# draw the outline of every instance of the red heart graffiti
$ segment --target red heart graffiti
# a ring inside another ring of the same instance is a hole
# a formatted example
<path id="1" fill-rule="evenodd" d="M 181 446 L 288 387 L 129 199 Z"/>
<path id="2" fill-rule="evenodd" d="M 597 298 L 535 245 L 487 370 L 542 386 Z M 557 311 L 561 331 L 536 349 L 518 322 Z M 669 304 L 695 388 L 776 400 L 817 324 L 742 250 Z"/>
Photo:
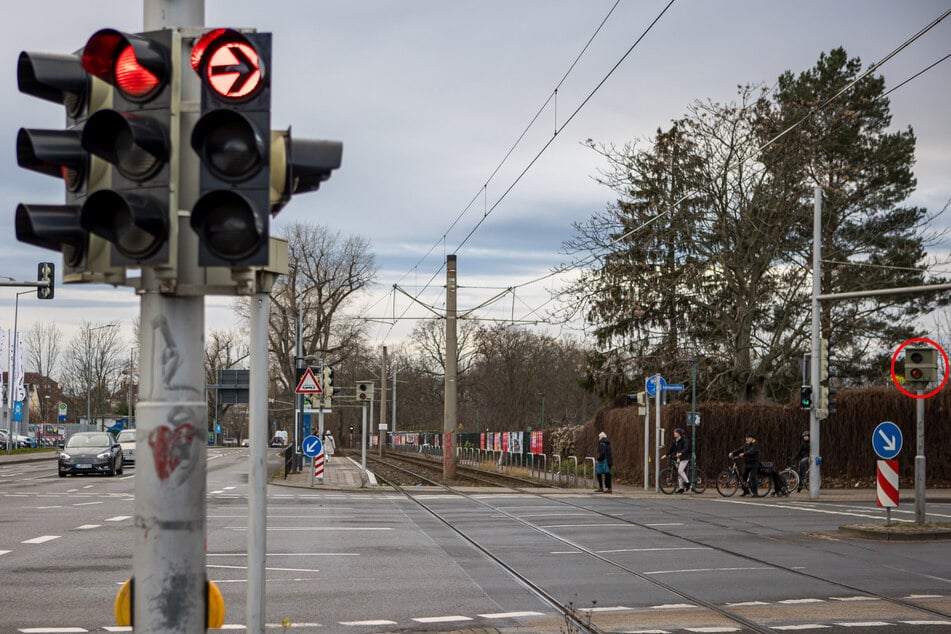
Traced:
<path id="1" fill-rule="evenodd" d="M 152 430 L 149 434 L 148 441 L 151 448 L 158 477 L 163 481 L 167 480 L 181 463 L 191 457 L 192 442 L 196 434 L 195 428 L 187 423 L 176 428 L 164 426 Z"/>

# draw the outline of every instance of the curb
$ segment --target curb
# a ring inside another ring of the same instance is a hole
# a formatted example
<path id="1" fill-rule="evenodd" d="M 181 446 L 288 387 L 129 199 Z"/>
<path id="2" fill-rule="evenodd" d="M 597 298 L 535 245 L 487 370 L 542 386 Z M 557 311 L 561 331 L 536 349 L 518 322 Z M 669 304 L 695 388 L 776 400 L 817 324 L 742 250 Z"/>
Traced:
<path id="1" fill-rule="evenodd" d="M 858 525 L 844 525 L 839 527 L 839 532 L 847 535 L 882 541 L 899 541 L 903 542 L 951 540 L 951 528 L 938 528 L 931 530 L 916 532 L 900 532 L 897 525 L 893 529 L 884 525 L 872 525 L 868 526 Z"/>

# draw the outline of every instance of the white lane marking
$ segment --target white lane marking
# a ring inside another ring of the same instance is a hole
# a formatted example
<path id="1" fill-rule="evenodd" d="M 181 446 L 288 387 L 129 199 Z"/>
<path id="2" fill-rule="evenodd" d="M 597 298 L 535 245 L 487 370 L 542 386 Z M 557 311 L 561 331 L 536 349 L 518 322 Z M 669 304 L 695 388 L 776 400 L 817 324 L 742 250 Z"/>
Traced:
<path id="1" fill-rule="evenodd" d="M 132 516 L 116 516 L 114 517 L 105 519 L 104 521 L 109 522 L 118 522 L 127 520 L 132 518 Z"/>
<path id="2" fill-rule="evenodd" d="M 651 609 L 676 609 L 695 608 L 698 606 L 691 604 L 680 603 L 678 604 L 665 604 L 650 606 Z"/>
<path id="3" fill-rule="evenodd" d="M 67 627 L 63 627 L 59 628 L 23 628 L 18 630 L 18 632 L 26 634 L 75 634 L 89 632 L 89 630 L 83 628 Z"/>
<path id="4" fill-rule="evenodd" d="M 93 502 L 77 503 L 72 505 L 75 506 L 79 506 L 96 505 L 100 505 L 104 503 L 101 501 L 91 501 Z"/>
<path id="5" fill-rule="evenodd" d="M 88 530 L 101 527 L 101 525 L 99 524 L 89 524 L 85 525 L 82 525 L 75 528 L 74 530 Z"/>
<path id="6" fill-rule="evenodd" d="M 943 595 L 921 594 L 914 594 L 904 597 L 907 599 L 932 599 L 943 598 Z"/>
<path id="7" fill-rule="evenodd" d="M 130 626 L 104 626 L 103 629 L 108 632 L 132 632 L 135 630 Z"/>
<path id="8" fill-rule="evenodd" d="M 951 626 L 951 621 L 939 621 L 917 620 L 902 620 L 901 623 L 912 625 L 932 625 L 939 626 L 943 625 L 947 626 Z"/>
<path id="9" fill-rule="evenodd" d="M 411 620 L 421 623 L 442 623 L 457 622 L 472 621 L 472 618 L 459 615 L 455 615 L 453 616 L 431 617 L 420 617 L 414 618 Z"/>
<path id="10" fill-rule="evenodd" d="M 479 614 L 478 616 L 483 618 L 492 619 L 519 618 L 533 616 L 545 616 L 541 613 L 532 611 L 521 611 L 519 612 L 507 612 L 499 613 Z"/>
<path id="11" fill-rule="evenodd" d="M 889 626 L 893 624 L 885 622 L 879 621 L 871 621 L 867 622 L 840 622 L 835 624 L 842 627 L 866 627 L 885 626 Z"/>
<path id="12" fill-rule="evenodd" d="M 737 628 L 733 627 L 719 626 L 715 626 L 711 627 L 707 627 L 685 628 L 685 630 L 690 632 L 705 633 L 718 633 L 735 632 L 742 631 Z"/>
<path id="13" fill-rule="evenodd" d="M 238 487 L 232 486 L 227 486 L 222 488 L 225 490 L 232 490 Z"/>
<path id="14" fill-rule="evenodd" d="M 608 612 L 629 611 L 633 609 L 625 606 L 613 606 L 609 607 L 601 607 L 583 608 L 579 610 L 580 612 L 595 613 Z"/>
<path id="15" fill-rule="evenodd" d="M 393 621 L 385 620 L 368 620 L 364 621 L 354 621 L 338 622 L 342 625 L 347 626 L 374 626 L 397 625 L 397 622 Z"/>
<path id="16" fill-rule="evenodd" d="M 680 523 L 649 523 L 651 524 L 646 524 L 643 526 L 652 527 L 676 526 L 683 526 L 686 524 Z"/>
<path id="17" fill-rule="evenodd" d="M 638 548 L 616 549 L 603 550 L 593 551 L 599 554 L 621 553 L 628 552 L 646 552 L 661 551 L 665 552 L 672 551 L 699 550 L 711 550 L 711 547 L 674 547 L 672 548 Z M 576 554 L 584 554 L 584 551 L 576 550 L 571 551 L 552 551 L 549 553 L 553 555 Z"/>
<path id="18" fill-rule="evenodd" d="M 782 631 L 789 630 L 799 630 L 822 629 L 826 629 L 831 626 L 820 624 L 797 624 L 799 625 L 775 626 L 770 626 L 770 629 L 778 630 Z"/>
<path id="19" fill-rule="evenodd" d="M 747 601 L 745 602 L 740 602 L 730 603 L 724 604 L 728 607 L 748 607 L 770 605 L 766 602 L 758 601 Z"/>
<path id="20" fill-rule="evenodd" d="M 709 572 L 723 572 L 740 571 L 763 570 L 771 570 L 774 568 L 768 567 L 728 567 L 724 568 L 685 569 L 662 570 L 652 571 L 646 571 L 642 574 L 654 575 L 665 574 L 688 573 Z"/>
<path id="21" fill-rule="evenodd" d="M 853 596 L 851 597 L 829 597 L 829 599 L 833 601 L 848 602 L 880 601 L 881 599 L 877 597 L 859 596 Z"/>
<path id="22" fill-rule="evenodd" d="M 273 571 L 294 572 L 299 572 L 316 573 L 321 571 L 318 569 L 306 569 L 288 568 L 266 567 L 265 570 Z M 205 565 L 209 568 L 239 570 L 247 570 L 246 566 L 216 565 Z"/>
<path id="23" fill-rule="evenodd" d="M 774 508 L 784 508 L 826 514 L 856 517 L 879 520 L 881 519 L 881 514 L 870 511 L 864 513 L 846 512 L 815 508 L 793 504 L 785 504 L 772 502 L 767 505 Z M 763 506 L 764 502 L 759 502 L 740 500 L 731 500 L 727 499 L 719 500 L 714 498 L 713 501 L 719 503 Z M 895 521 L 906 522 L 912 521 L 898 518 L 893 518 Z"/>
<path id="24" fill-rule="evenodd" d="M 344 528 L 336 527 L 267 527 L 267 531 L 351 531 L 390 531 L 395 530 L 391 527 L 348 527 Z M 224 527 L 228 530 L 241 531 L 247 531 L 248 527 Z"/>
<path id="25" fill-rule="evenodd" d="M 38 537 L 20 542 L 26 544 L 39 544 L 54 540 L 59 538 L 62 536 L 48 535 Z"/>
<path id="26" fill-rule="evenodd" d="M 325 553 L 267 553 L 267 557 L 311 557 L 334 556 L 360 556 L 360 553 L 346 553 L 329 552 Z M 247 553 L 206 553 L 206 557 L 247 557 Z"/>
<path id="27" fill-rule="evenodd" d="M 33 507 L 37 510 L 42 510 L 59 509 L 64 507 L 61 505 L 57 505 L 55 506 L 49 506 Z"/>
<path id="28" fill-rule="evenodd" d="M 790 599 L 778 601 L 777 603 L 787 605 L 809 604 L 816 603 L 820 603 L 825 602 L 821 599 L 815 598 L 803 598 L 801 599 Z"/>
<path id="29" fill-rule="evenodd" d="M 601 527 L 624 528 L 639 528 L 636 526 L 631 524 L 617 523 L 594 523 L 590 524 L 572 524 L 552 525 L 541 526 L 539 527 L 547 529 L 564 528 L 586 528 Z"/>
<path id="30" fill-rule="evenodd" d="M 7 554 L 12 551 L 8 550 L 0 550 L 0 556 Z"/>

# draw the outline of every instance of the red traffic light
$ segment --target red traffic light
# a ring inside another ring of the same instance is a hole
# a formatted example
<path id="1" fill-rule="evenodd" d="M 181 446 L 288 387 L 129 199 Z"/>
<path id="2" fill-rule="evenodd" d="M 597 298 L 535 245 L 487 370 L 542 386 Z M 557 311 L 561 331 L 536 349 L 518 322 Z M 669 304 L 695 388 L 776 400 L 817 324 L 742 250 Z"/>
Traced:
<path id="1" fill-rule="evenodd" d="M 230 29 L 215 29 L 205 34 L 192 49 L 191 65 L 204 81 L 218 96 L 227 100 L 242 101 L 252 97 L 264 86 L 266 78 L 264 63 L 261 54 L 249 40 L 240 32 Z"/>
<path id="2" fill-rule="evenodd" d="M 136 101 L 145 101 L 151 98 L 161 90 L 169 76 L 169 53 L 155 42 L 135 35 L 126 34 L 113 29 L 103 29 L 94 34 L 87 43 L 82 56 L 82 66 L 89 73 L 118 88 L 126 98 Z"/>

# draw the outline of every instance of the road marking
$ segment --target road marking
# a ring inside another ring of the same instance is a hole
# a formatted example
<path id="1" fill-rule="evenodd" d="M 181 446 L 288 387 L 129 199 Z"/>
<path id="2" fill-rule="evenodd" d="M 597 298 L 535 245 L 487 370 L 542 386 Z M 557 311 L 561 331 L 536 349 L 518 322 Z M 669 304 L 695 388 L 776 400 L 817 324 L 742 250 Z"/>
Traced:
<path id="1" fill-rule="evenodd" d="M 75 634 L 89 632 L 87 629 L 74 627 L 63 627 L 61 628 L 23 628 L 18 630 L 18 632 L 26 634 Z"/>
<path id="2" fill-rule="evenodd" d="M 60 538 L 60 536 L 46 535 L 31 539 L 21 542 L 21 543 L 26 544 L 39 544 L 54 540 Z"/>
<path id="3" fill-rule="evenodd" d="M 885 626 L 889 626 L 893 624 L 885 622 L 879 621 L 872 621 L 868 622 L 840 622 L 835 624 L 842 627 L 864 627 Z"/>
<path id="4" fill-rule="evenodd" d="M 395 530 L 391 527 L 347 527 L 343 528 L 339 527 L 267 527 L 267 531 L 347 531 L 351 532 L 356 531 L 390 531 Z M 227 530 L 242 531 L 247 531 L 248 527 L 226 527 Z"/>
<path id="5" fill-rule="evenodd" d="M 130 626 L 105 626 L 103 629 L 108 632 L 134 632 L 133 628 Z"/>
<path id="6" fill-rule="evenodd" d="M 650 609 L 678 609 L 693 608 L 697 607 L 696 605 L 683 603 L 677 604 L 665 604 L 650 606 Z"/>
<path id="7" fill-rule="evenodd" d="M 850 597 L 829 597 L 829 599 L 833 601 L 848 602 L 877 601 L 880 601 L 881 599 L 877 597 L 861 596 L 854 596 Z"/>
<path id="8" fill-rule="evenodd" d="M 797 624 L 799 625 L 777 626 L 771 626 L 770 629 L 779 630 L 797 630 L 820 629 L 827 629 L 831 626 L 820 624 Z"/>
<path id="9" fill-rule="evenodd" d="M 520 612 L 509 612 L 499 613 L 479 614 L 480 617 L 490 619 L 517 618 L 536 616 L 545 616 L 541 613 L 532 611 L 522 611 Z"/>
<path id="10" fill-rule="evenodd" d="M 349 626 L 374 626 L 397 625 L 397 622 L 393 621 L 385 620 L 368 620 L 364 621 L 356 621 L 338 622 L 342 625 Z"/>
<path id="11" fill-rule="evenodd" d="M 118 522 L 127 520 L 132 518 L 132 516 L 116 516 L 114 517 L 105 519 L 104 521 L 109 522 Z"/>
<path id="12" fill-rule="evenodd" d="M 773 568 L 760 566 L 762 567 L 740 567 L 718 568 L 692 569 L 656 570 L 658 571 L 645 571 L 643 574 L 653 575 L 683 573 L 714 572 L 750 571 L 753 570 L 772 570 Z"/>
<path id="13" fill-rule="evenodd" d="M 922 625 L 951 626 L 951 621 L 939 621 L 917 620 L 905 620 L 899 622 L 911 625 Z"/>
<path id="14" fill-rule="evenodd" d="M 100 527 L 102 526 L 99 524 L 88 524 L 86 525 L 82 525 L 75 528 L 74 530 L 88 530 Z"/>
<path id="15" fill-rule="evenodd" d="M 825 602 L 821 599 L 815 598 L 803 598 L 801 599 L 790 599 L 778 601 L 777 603 L 788 605 L 808 604 L 815 603 L 820 603 Z"/>
<path id="16" fill-rule="evenodd" d="M 12 551 L 8 550 L 0 550 L 0 556 L 7 554 Z"/>
<path id="17" fill-rule="evenodd" d="M 682 523 L 649 523 L 651 524 L 646 524 L 643 526 L 652 527 L 676 526 L 683 526 L 686 524 Z"/>
<path id="18" fill-rule="evenodd" d="M 72 505 L 75 506 L 79 506 L 96 505 L 100 505 L 104 503 L 100 501 L 91 501 L 93 502 L 77 503 Z"/>
<path id="19" fill-rule="evenodd" d="M 599 607 L 583 608 L 579 610 L 580 612 L 595 613 L 608 612 L 629 611 L 633 609 L 625 606 L 614 606 L 610 607 Z"/>
<path id="20" fill-rule="evenodd" d="M 745 601 L 747 602 L 742 602 L 728 603 L 724 604 L 728 607 L 749 607 L 758 606 L 769 605 L 769 603 L 760 601 Z"/>
<path id="21" fill-rule="evenodd" d="M 718 633 L 735 632 L 742 631 L 737 628 L 733 627 L 714 626 L 716 627 L 707 627 L 689 628 L 685 628 L 688 632 L 709 633 Z"/>
<path id="22" fill-rule="evenodd" d="M 431 617 L 421 617 L 413 618 L 414 621 L 421 623 L 442 623 L 457 622 L 472 621 L 472 618 L 458 615 L 453 616 Z"/>

